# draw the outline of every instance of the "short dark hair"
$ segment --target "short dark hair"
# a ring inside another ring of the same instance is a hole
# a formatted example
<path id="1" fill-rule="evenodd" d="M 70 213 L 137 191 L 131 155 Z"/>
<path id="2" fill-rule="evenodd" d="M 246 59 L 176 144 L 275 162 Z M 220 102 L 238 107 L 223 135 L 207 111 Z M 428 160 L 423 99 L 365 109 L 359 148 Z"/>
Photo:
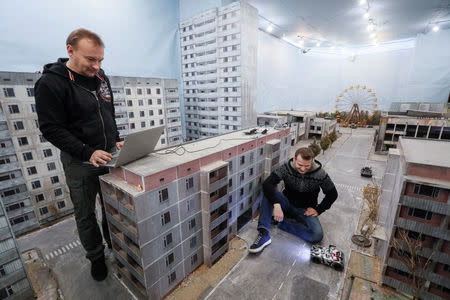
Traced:
<path id="1" fill-rule="evenodd" d="M 82 28 L 80 28 L 75 30 L 70 33 L 66 40 L 66 45 L 70 45 L 74 47 L 76 47 L 78 43 L 81 39 L 86 38 L 92 40 L 96 45 L 104 47 L 104 44 L 100 36 L 93 32 L 89 30 Z"/>
<path id="2" fill-rule="evenodd" d="M 308 147 L 303 147 L 298 149 L 297 149 L 295 153 L 295 158 L 296 160 L 299 155 L 305 160 L 310 160 L 314 158 L 314 154 L 312 150 Z"/>

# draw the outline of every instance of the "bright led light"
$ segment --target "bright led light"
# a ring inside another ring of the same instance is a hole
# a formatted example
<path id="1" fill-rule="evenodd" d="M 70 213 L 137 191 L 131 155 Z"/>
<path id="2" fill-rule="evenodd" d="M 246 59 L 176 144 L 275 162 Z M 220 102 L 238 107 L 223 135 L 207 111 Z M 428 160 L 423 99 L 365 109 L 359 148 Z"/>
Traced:
<path id="1" fill-rule="evenodd" d="M 369 31 L 372 31 L 374 29 L 374 25 L 373 24 L 369 24 L 367 27 L 368 32 Z"/>
<path id="2" fill-rule="evenodd" d="M 376 33 L 374 32 L 373 31 L 370 35 L 371 38 L 375 38 L 376 37 Z"/>
<path id="3" fill-rule="evenodd" d="M 439 26 L 436 25 L 431 29 L 435 32 L 439 31 Z"/>
<path id="4" fill-rule="evenodd" d="M 267 28 L 268 33 L 269 32 L 272 32 L 273 30 L 272 24 L 271 26 L 270 24 Z"/>
<path id="5" fill-rule="evenodd" d="M 301 40 L 298 42 L 300 46 L 303 46 L 304 45 L 304 41 L 302 40 Z"/>
<path id="6" fill-rule="evenodd" d="M 366 2 L 366 0 L 360 0 L 359 3 L 360 5 L 364 5 Z"/>
<path id="7" fill-rule="evenodd" d="M 320 47 L 321 43 L 319 42 L 317 42 L 316 45 L 316 47 Z"/>
<path id="8" fill-rule="evenodd" d="M 368 19 L 370 15 L 369 14 L 368 12 L 367 12 L 363 15 L 365 19 Z"/>

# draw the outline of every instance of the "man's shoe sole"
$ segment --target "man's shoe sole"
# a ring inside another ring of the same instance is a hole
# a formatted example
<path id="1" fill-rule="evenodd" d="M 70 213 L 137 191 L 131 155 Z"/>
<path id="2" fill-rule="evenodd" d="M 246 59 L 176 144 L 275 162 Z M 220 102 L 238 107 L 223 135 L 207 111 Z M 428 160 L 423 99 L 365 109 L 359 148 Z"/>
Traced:
<path id="1" fill-rule="evenodd" d="M 262 245 L 258 248 L 252 249 L 250 247 L 248 251 L 251 253 L 258 253 L 262 251 L 265 247 L 271 244 L 271 239 L 270 239 L 267 241 Z"/>

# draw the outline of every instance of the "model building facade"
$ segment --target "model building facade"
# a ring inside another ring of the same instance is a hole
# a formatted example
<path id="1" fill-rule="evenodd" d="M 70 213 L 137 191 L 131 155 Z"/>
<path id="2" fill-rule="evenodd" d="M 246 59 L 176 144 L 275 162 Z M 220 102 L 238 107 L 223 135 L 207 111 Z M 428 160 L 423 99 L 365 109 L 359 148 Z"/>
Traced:
<path id="1" fill-rule="evenodd" d="M 236 234 L 257 212 L 262 194 L 262 182 L 273 169 L 288 159 L 290 144 L 290 136 L 289 129 L 277 130 L 272 129 L 263 135 L 245 135 L 243 131 L 231 133 L 183 145 L 184 146 L 153 153 L 137 161 L 120 168 L 112 169 L 110 173 L 101 177 L 101 185 L 106 205 L 106 211 L 112 237 L 114 254 L 119 264 L 121 273 L 145 295 L 151 299 L 159 299 L 165 295 L 190 273 L 203 263 L 209 266 L 215 262 L 227 251 L 230 237 Z"/>
<path id="2" fill-rule="evenodd" d="M 247 128 L 256 125 L 257 81 L 258 16 L 258 10 L 245 2 L 238 1 L 222 7 L 209 10 L 180 23 L 180 40 L 185 111 L 186 133 L 187 140 L 191 140 L 213 136 L 224 133 Z"/>

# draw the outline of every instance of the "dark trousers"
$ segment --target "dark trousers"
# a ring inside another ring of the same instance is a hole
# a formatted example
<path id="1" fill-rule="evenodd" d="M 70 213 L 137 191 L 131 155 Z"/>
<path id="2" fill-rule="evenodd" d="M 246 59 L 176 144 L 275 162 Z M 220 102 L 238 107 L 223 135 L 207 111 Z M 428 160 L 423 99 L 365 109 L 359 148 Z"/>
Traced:
<path id="1" fill-rule="evenodd" d="M 322 240 L 323 236 L 323 231 L 320 223 L 318 217 L 309 216 L 305 216 L 304 213 L 307 209 L 294 207 L 286 197 L 280 192 L 276 191 L 275 195 L 281 206 L 284 216 L 283 221 L 278 224 L 278 228 L 295 235 L 311 243 L 316 243 Z M 258 229 L 263 228 L 270 232 L 270 225 L 273 212 L 273 205 L 264 195 L 261 203 L 260 214 L 258 224 Z"/>
<path id="2" fill-rule="evenodd" d="M 102 242 L 102 235 L 99 228 L 95 212 L 95 207 L 96 195 L 99 194 L 101 203 L 102 213 L 102 225 L 103 235 L 108 244 L 110 244 L 110 237 L 107 223 L 105 213 L 102 195 L 100 189 L 99 176 L 108 173 L 108 169 L 101 167 L 97 168 L 91 165 L 87 164 L 65 152 L 61 151 L 61 160 L 64 170 L 67 184 L 69 188 L 71 198 L 74 208 L 74 213 L 79 236 L 81 242 L 87 253 L 86 256 L 89 260 L 93 261 L 104 256 L 104 246 Z"/>

